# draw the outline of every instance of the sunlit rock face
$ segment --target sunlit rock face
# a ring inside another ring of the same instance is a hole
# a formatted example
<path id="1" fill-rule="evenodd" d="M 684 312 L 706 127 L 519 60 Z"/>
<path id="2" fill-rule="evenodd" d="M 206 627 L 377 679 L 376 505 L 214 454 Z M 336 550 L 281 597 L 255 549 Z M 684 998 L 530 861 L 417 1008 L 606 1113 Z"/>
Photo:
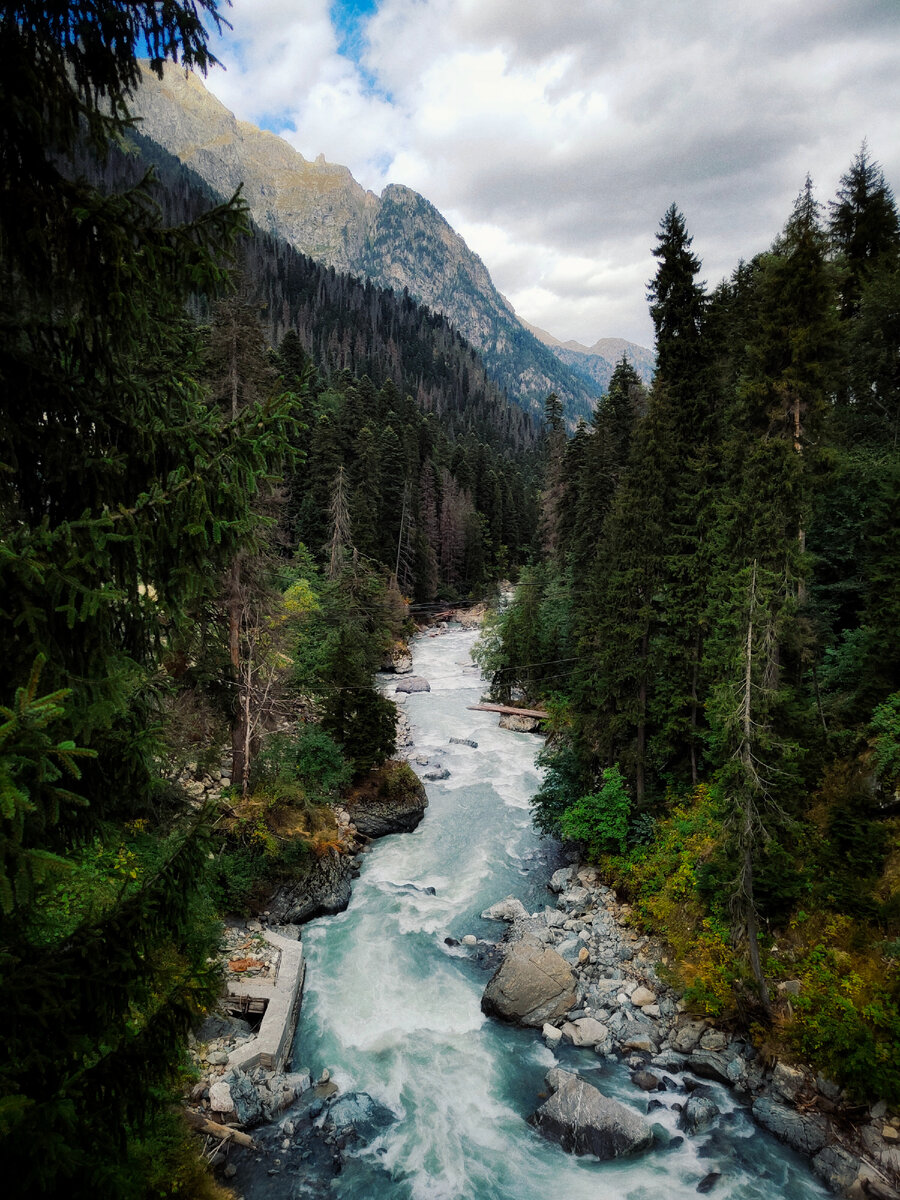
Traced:
<path id="1" fill-rule="evenodd" d="M 390 184 L 379 197 L 361 187 L 346 167 L 326 162 L 323 155 L 311 162 L 281 138 L 235 118 L 205 87 L 200 79 L 168 65 L 161 81 L 145 66 L 144 79 L 133 100 L 132 111 L 140 120 L 139 130 L 197 173 L 222 197 L 231 196 L 240 185 L 254 222 L 316 260 L 402 293 L 405 288 L 414 299 L 445 315 L 458 330 L 480 352 L 491 375 L 524 407 L 542 411 L 544 397 L 553 390 L 565 401 L 569 421 L 589 415 L 602 388 L 572 370 L 520 322 L 511 306 L 495 287 L 485 265 L 428 200 L 405 186 Z"/>

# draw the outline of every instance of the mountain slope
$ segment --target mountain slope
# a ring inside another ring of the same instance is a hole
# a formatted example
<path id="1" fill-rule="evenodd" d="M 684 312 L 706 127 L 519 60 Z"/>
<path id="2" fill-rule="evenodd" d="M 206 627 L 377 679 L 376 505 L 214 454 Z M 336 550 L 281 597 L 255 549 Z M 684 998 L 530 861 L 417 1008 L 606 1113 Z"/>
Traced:
<path id="1" fill-rule="evenodd" d="M 655 367 L 655 354 L 647 348 L 620 338 L 602 338 L 589 347 L 572 339 L 564 342 L 538 327 L 522 322 L 533 335 L 553 352 L 559 360 L 605 391 L 617 363 L 625 356 L 634 367 L 645 384 L 650 385 Z"/>
<path id="2" fill-rule="evenodd" d="M 311 163 L 282 139 L 237 119 L 208 92 L 199 78 L 169 67 L 160 82 L 148 70 L 131 106 L 143 133 L 193 169 L 220 195 L 230 195 L 241 185 L 253 219 L 263 229 L 285 239 L 298 250 L 341 271 L 364 275 L 380 286 L 409 291 L 411 297 L 444 314 L 480 353 L 490 374 L 523 407 L 540 412 L 546 395 L 553 390 L 564 400 L 570 418 L 589 415 L 602 389 L 585 374 L 571 369 L 521 324 L 511 307 L 494 286 L 482 261 L 427 200 L 404 186 L 389 185 L 380 198 L 360 187 L 346 168 L 327 163 L 322 156 Z"/>

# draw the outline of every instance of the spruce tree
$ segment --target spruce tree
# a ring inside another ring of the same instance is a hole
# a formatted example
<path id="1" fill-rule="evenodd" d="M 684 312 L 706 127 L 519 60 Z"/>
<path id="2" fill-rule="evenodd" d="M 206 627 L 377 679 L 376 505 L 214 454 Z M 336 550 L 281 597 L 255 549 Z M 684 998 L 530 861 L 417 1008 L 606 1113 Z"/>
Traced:
<path id="1" fill-rule="evenodd" d="M 140 1196 L 145 1181 L 130 1173 L 127 1140 L 150 1126 L 167 1104 L 186 1028 L 217 990 L 208 960 L 211 934 L 198 893 L 206 851 L 196 819 L 178 821 L 179 797 L 167 796 L 159 780 L 157 728 L 167 681 L 162 659 L 199 606 L 213 599 L 217 579 L 258 527 L 252 501 L 286 435 L 284 411 L 269 403 L 249 405 L 234 421 L 202 395 L 198 337 L 183 315 L 186 298 L 195 288 L 212 295 L 225 282 L 220 260 L 243 226 L 237 205 L 219 206 L 187 226 L 167 227 L 145 187 L 105 194 L 77 176 L 72 160 L 85 137 L 97 153 L 126 129 L 128 92 L 138 82 L 137 47 L 146 46 L 158 71 L 166 57 L 203 68 L 211 62 L 200 17 L 217 20 L 215 3 L 13 4 L 0 15 L 0 284 L 0 516 L 3 538 L 0 650 L 6 671 L 10 720 L 0 751 L 4 796 L 28 788 L 28 804 L 17 829 L 4 819 L 0 834 L 43 861 L 41 873 L 16 879 L 0 922 L 0 975 L 6 1024 L 6 1053 L 0 1073 L 0 1119 L 8 1174 L 27 1195 Z M 123 838 L 135 847 L 133 873 L 95 886 L 88 868 Z M 54 753 L 82 774 L 63 788 L 45 762 Z M 53 708 L 47 746 L 15 733 L 22 719 L 35 731 Z"/>

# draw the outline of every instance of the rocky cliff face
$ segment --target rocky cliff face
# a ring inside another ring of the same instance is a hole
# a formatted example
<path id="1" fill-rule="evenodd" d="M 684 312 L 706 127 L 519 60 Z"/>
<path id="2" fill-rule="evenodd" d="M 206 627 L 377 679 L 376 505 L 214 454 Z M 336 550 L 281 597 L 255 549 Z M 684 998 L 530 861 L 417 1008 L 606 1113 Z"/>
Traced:
<path id="1" fill-rule="evenodd" d="M 497 291 L 483 262 L 426 199 L 402 185 L 388 185 L 380 198 L 361 187 L 344 166 L 327 163 L 322 156 L 312 163 L 282 139 L 235 118 L 194 76 L 168 66 L 161 82 L 146 68 L 143 83 L 133 100 L 132 111 L 141 120 L 140 131 L 192 168 L 219 194 L 229 196 L 241 185 L 254 220 L 304 253 L 341 271 L 366 276 L 379 286 L 408 291 L 413 298 L 446 316 L 480 353 L 491 376 L 525 407 L 539 411 L 548 392 L 556 391 L 564 401 L 570 420 L 589 415 L 601 390 L 588 376 L 574 372 L 524 327 L 505 298 Z"/>
<path id="2" fill-rule="evenodd" d="M 205 87 L 198 77 L 167 65 L 162 82 L 145 67 L 144 82 L 132 103 L 132 113 L 140 119 L 139 130 L 180 159 L 223 196 L 231 196 L 241 185 L 252 216 L 261 227 L 284 238 L 305 253 L 340 270 L 357 274 L 371 226 L 380 204 L 377 197 L 360 186 L 345 167 L 325 162 L 323 155 L 311 163 L 283 139 L 236 119 Z"/>

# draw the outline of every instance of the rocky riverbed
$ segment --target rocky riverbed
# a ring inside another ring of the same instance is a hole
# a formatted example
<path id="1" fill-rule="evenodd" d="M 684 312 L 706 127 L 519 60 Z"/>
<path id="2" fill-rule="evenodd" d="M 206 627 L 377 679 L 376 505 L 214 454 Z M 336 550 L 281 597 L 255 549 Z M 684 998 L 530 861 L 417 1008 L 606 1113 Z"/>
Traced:
<path id="1" fill-rule="evenodd" d="M 529 914 L 517 899 L 508 898 L 487 909 L 481 916 L 510 923 L 502 944 L 504 957 L 485 989 L 482 1008 L 499 1019 L 540 1028 L 548 1047 L 579 1046 L 602 1057 L 623 1059 L 632 1070 L 632 1082 L 647 1095 L 647 1115 L 664 1106 L 679 1112 L 678 1125 L 687 1137 L 709 1127 L 721 1112 L 705 1081 L 726 1085 L 750 1111 L 754 1120 L 796 1151 L 809 1157 L 815 1172 L 832 1191 L 858 1200 L 865 1196 L 888 1200 L 900 1198 L 900 1122 L 881 1104 L 865 1111 L 853 1107 L 836 1084 L 803 1068 L 783 1062 L 765 1063 L 746 1038 L 731 1034 L 687 1012 L 680 995 L 663 981 L 658 969 L 665 959 L 664 946 L 629 927 L 630 910 L 598 877 L 595 868 L 572 865 L 556 871 L 548 886 L 558 894 L 557 905 Z M 546 1079 L 554 1094 L 535 1114 L 535 1125 L 569 1151 L 610 1157 L 649 1146 L 647 1123 L 629 1119 L 627 1106 L 599 1102 L 600 1093 L 570 1073 L 553 1068 Z"/>

